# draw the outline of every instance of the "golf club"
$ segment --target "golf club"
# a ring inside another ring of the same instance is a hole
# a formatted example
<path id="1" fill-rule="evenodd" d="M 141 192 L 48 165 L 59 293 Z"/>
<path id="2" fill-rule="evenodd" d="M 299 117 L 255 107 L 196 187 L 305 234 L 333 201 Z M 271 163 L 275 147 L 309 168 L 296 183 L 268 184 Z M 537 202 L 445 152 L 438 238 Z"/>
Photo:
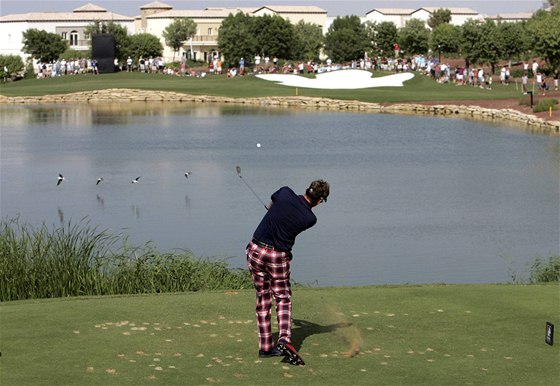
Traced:
<path id="1" fill-rule="evenodd" d="M 267 211 L 268 209 L 268 208 L 266 204 L 265 204 L 251 187 L 243 178 L 241 174 L 241 168 L 240 166 L 236 166 L 236 170 L 239 177 L 245 184 L 250 190 L 253 194 L 265 208 Z"/>

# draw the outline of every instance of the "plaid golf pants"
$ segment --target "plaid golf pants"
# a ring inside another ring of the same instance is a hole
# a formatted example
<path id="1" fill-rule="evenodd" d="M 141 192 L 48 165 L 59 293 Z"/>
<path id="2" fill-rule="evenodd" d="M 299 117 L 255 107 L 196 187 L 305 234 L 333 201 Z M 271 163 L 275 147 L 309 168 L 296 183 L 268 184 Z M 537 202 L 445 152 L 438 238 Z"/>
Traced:
<path id="1" fill-rule="evenodd" d="M 279 339 L 291 343 L 291 301 L 290 268 L 291 253 L 279 251 L 271 248 L 264 248 L 250 241 L 246 250 L 248 267 L 253 277 L 253 283 L 256 290 L 256 317 L 259 341 L 259 350 L 268 351 L 272 349 L 274 344 L 271 331 L 271 314 L 272 296 L 275 301 L 279 332 Z"/>

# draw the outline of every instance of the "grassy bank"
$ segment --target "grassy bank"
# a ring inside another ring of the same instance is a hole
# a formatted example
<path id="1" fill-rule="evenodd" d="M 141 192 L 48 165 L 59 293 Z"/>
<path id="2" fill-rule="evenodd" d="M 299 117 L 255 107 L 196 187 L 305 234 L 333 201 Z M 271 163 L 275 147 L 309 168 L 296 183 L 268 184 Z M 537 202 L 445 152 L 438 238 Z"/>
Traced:
<path id="1" fill-rule="evenodd" d="M 293 341 L 308 363 L 305 367 L 295 367 L 281 362 L 280 358 L 258 359 L 254 315 L 254 294 L 253 290 L 111 297 L 98 297 L 9 302 L 0 304 L 2 319 L 2 355 L 0 359 L 0 384 L 5 385 L 254 385 L 263 383 L 309 385 L 550 385 L 557 384 L 560 374 L 560 351 L 558 343 L 552 347 L 544 343 L 546 321 L 558 324 L 559 291 L 557 285 L 442 285 L 438 286 L 416 286 L 348 288 L 298 289 L 294 291 L 294 316 Z"/>
<path id="2" fill-rule="evenodd" d="M 129 245 L 125 236 L 112 234 L 92 227 L 87 223 L 69 224 L 59 227 L 49 227 L 45 225 L 37 227 L 21 223 L 16 219 L 0 221 L 0 301 L 92 295 L 132 294 L 207 290 L 253 288 L 248 270 L 230 270 L 226 261 L 214 261 L 198 258 L 185 251 L 161 253 L 148 245 L 137 247 Z"/>
<path id="3" fill-rule="evenodd" d="M 294 96 L 296 91 L 293 87 L 283 86 L 251 76 L 228 78 L 224 75 L 220 76 L 210 76 L 205 78 L 181 77 L 157 74 L 125 73 L 69 76 L 45 79 L 27 79 L 0 85 L 0 94 L 7 96 L 32 96 L 58 94 L 114 88 L 126 88 L 169 91 L 195 95 L 208 95 L 240 98 L 278 96 Z M 297 91 L 299 96 L 320 97 L 347 100 L 357 100 L 366 102 L 387 103 L 433 101 L 453 101 L 491 99 L 505 99 L 521 97 L 521 91 L 517 90 L 514 84 L 507 86 L 496 84 L 489 90 L 466 86 L 459 87 L 452 84 L 439 84 L 428 77 L 417 74 L 414 78 L 406 82 L 403 87 L 385 87 L 354 90 L 320 90 L 299 88 Z M 374 76 L 383 76 L 388 74 L 375 73 Z"/>

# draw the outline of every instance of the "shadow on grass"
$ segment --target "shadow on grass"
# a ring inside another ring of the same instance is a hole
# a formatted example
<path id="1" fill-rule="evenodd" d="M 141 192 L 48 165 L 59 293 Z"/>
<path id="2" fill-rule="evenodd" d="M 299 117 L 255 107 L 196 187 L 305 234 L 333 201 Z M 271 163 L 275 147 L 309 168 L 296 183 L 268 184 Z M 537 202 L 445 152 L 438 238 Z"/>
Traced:
<path id="1" fill-rule="evenodd" d="M 333 332 L 341 328 L 346 328 L 352 326 L 352 324 L 347 322 L 342 322 L 323 326 L 309 321 L 304 320 L 294 319 L 293 322 L 292 335 L 291 337 L 293 346 L 299 351 L 301 348 L 306 338 L 313 335 Z M 273 334 L 274 341 L 278 340 L 278 332 Z"/>

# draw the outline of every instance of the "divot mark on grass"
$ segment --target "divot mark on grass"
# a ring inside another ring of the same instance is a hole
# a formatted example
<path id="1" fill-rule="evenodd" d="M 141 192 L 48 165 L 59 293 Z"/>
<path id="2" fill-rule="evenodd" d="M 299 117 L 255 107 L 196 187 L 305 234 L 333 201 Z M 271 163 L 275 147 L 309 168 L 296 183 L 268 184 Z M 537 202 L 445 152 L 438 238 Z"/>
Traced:
<path id="1" fill-rule="evenodd" d="M 80 331 L 78 330 L 74 330 L 73 333 L 76 334 L 80 334 Z"/>
<path id="2" fill-rule="evenodd" d="M 86 372 L 94 372 L 94 367 L 87 367 L 86 370 Z"/>
<path id="3" fill-rule="evenodd" d="M 107 369 L 105 371 L 109 374 L 114 375 L 118 374 L 117 373 L 116 369 L 112 368 Z"/>
<path id="4" fill-rule="evenodd" d="M 294 375 L 289 373 L 285 373 L 283 374 L 285 378 L 293 378 L 294 376 Z"/>
<path id="5" fill-rule="evenodd" d="M 155 367 L 154 370 L 157 371 L 163 371 L 163 368 L 158 366 L 159 367 Z"/>

